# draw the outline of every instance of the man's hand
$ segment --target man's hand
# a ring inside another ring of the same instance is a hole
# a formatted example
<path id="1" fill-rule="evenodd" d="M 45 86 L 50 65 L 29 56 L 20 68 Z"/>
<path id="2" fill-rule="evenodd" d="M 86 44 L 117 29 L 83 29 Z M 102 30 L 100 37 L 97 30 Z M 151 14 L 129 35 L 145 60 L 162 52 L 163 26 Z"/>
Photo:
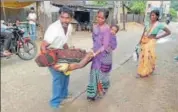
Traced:
<path id="1" fill-rule="evenodd" d="M 70 49 L 75 49 L 75 46 L 71 46 Z"/>
<path id="2" fill-rule="evenodd" d="M 61 66 L 59 64 L 55 64 L 54 66 L 53 64 L 53 68 L 58 71 L 61 71 L 59 70 Z"/>
<path id="3" fill-rule="evenodd" d="M 65 49 L 69 49 L 69 47 L 67 43 L 65 44 L 64 44 L 63 48 Z"/>
<path id="4" fill-rule="evenodd" d="M 47 48 L 50 44 L 45 41 L 44 40 L 41 44 L 41 45 L 40 49 L 42 53 L 46 53 L 47 52 Z"/>
<path id="5" fill-rule="evenodd" d="M 96 56 L 96 55 L 92 49 L 89 51 L 91 58 L 92 58 Z"/>
<path id="6" fill-rule="evenodd" d="M 32 19 L 29 19 L 27 18 L 28 21 L 32 21 L 36 23 L 36 20 Z"/>

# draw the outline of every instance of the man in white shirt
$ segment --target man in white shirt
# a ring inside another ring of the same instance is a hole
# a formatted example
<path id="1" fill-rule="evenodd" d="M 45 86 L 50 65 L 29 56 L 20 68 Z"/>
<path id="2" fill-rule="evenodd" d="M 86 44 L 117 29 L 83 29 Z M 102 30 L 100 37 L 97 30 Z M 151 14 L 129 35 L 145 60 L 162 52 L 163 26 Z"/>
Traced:
<path id="1" fill-rule="evenodd" d="M 37 16 L 35 12 L 33 7 L 31 7 L 30 10 L 31 10 L 29 14 L 27 19 L 29 20 L 29 24 L 30 36 L 33 41 L 36 40 L 36 24 Z"/>
<path id="2" fill-rule="evenodd" d="M 73 13 L 71 9 L 67 7 L 61 7 L 59 13 L 59 19 L 55 22 L 50 25 L 45 33 L 43 43 L 42 41 L 41 50 L 42 52 L 46 52 L 48 48 L 49 50 L 50 48 L 54 49 L 68 49 L 68 45 L 66 44 L 68 40 L 68 37 L 71 35 L 72 31 L 72 27 L 70 23 L 72 21 Z M 50 67 L 49 66 L 50 73 L 51 73 L 53 77 L 52 84 L 52 98 L 50 102 L 51 107 L 56 108 L 58 108 L 63 100 L 67 98 L 68 96 L 68 92 L 69 76 L 65 75 L 63 72 L 59 72 L 59 68 L 55 68 L 54 66 Z"/>

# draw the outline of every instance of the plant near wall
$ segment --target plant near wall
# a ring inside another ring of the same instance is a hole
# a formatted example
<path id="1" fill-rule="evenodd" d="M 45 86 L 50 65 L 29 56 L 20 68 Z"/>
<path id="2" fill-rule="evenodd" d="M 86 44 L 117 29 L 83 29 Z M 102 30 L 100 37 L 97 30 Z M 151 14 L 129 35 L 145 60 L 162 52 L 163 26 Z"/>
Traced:
<path id="1" fill-rule="evenodd" d="M 172 17 L 175 18 L 177 17 L 177 11 L 174 9 L 172 8 L 171 7 L 169 12 Z"/>

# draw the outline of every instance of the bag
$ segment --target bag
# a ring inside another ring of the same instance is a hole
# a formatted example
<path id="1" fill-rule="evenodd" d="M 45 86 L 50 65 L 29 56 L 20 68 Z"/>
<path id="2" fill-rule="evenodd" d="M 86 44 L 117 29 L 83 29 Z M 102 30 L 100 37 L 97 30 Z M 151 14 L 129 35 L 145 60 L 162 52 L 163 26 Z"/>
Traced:
<path id="1" fill-rule="evenodd" d="M 135 51 L 133 54 L 133 59 L 135 62 L 138 61 L 137 54 Z"/>
<path id="2" fill-rule="evenodd" d="M 75 49 L 59 49 L 55 50 L 51 49 L 49 51 L 48 49 L 46 53 L 43 53 L 39 54 L 35 60 L 35 61 L 39 67 L 44 67 L 51 66 L 57 63 L 58 62 L 64 63 L 63 62 L 67 63 L 79 62 L 85 57 L 86 53 L 86 51 L 85 50 Z M 62 62 L 60 61 L 64 61 Z"/>
<path id="3" fill-rule="evenodd" d="M 140 54 L 141 49 L 139 45 L 138 44 L 135 48 L 135 50 L 133 54 L 133 59 L 135 62 L 138 61 L 139 57 L 139 52 Z"/>

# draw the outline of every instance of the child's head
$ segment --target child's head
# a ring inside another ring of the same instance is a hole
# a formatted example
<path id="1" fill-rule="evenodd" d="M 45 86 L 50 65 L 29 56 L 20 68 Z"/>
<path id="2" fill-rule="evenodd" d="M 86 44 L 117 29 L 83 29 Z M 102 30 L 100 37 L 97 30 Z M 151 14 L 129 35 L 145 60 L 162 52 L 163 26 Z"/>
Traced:
<path id="1" fill-rule="evenodd" d="M 19 25 L 20 24 L 20 20 L 18 19 L 16 19 L 16 25 Z"/>
<path id="2" fill-rule="evenodd" d="M 111 28 L 111 34 L 116 35 L 116 34 L 119 30 L 119 26 L 117 25 L 112 25 Z"/>

